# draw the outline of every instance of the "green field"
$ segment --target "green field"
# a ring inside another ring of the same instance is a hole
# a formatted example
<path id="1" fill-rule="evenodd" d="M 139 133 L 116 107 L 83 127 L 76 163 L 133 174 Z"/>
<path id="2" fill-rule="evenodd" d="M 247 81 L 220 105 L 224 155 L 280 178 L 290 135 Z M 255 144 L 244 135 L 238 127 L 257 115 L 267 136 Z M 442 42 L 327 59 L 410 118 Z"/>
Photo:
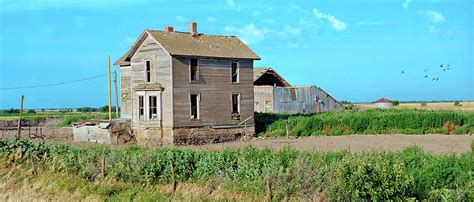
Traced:
<path id="1" fill-rule="evenodd" d="M 256 113 L 255 119 L 257 133 L 264 136 L 285 136 L 288 125 L 289 135 L 301 136 L 322 135 L 336 136 L 337 135 L 362 134 L 465 134 L 474 132 L 474 111 L 432 110 L 402 109 L 372 109 L 360 111 L 352 110 L 325 112 L 311 115 L 293 115 Z"/>
<path id="2" fill-rule="evenodd" d="M 435 155 L 424 152 L 418 148 L 412 147 L 399 152 L 371 152 L 351 154 L 346 151 L 332 152 L 299 152 L 289 147 L 279 151 L 267 149 L 259 150 L 249 147 L 239 150 L 209 151 L 199 151 L 175 148 L 161 148 L 151 149 L 135 147 L 123 147 L 111 150 L 104 146 L 100 147 L 77 148 L 69 145 L 54 143 L 33 143 L 27 140 L 0 140 L 0 155 L 2 167 L 13 169 L 19 165 L 26 167 L 34 166 L 35 170 L 41 174 L 53 173 L 57 175 L 63 173 L 68 176 L 77 176 L 82 184 L 70 183 L 71 188 L 63 188 L 72 193 L 79 191 L 86 192 L 85 196 L 95 196 L 101 200 L 114 199 L 123 200 L 144 199 L 157 193 L 143 191 L 155 186 L 168 186 L 172 184 L 196 184 L 211 190 L 223 190 L 263 198 L 271 192 L 275 200 L 289 199 L 297 201 L 310 199 L 317 196 L 329 200 L 383 200 L 387 199 L 402 200 L 414 199 L 445 200 L 474 200 L 474 180 L 473 176 L 474 160 L 473 156 L 474 142 L 471 147 L 471 151 L 460 156 L 450 155 Z M 102 157 L 105 157 L 104 177 L 101 173 Z M 62 180 L 48 178 L 53 185 Z M 124 186 L 110 186 L 110 181 L 122 184 Z"/>
<path id="3" fill-rule="evenodd" d="M 60 124 L 58 126 L 62 127 L 69 126 L 78 121 L 82 121 L 102 119 L 108 119 L 108 113 L 102 112 L 72 112 L 50 111 L 45 112 L 27 113 L 28 112 L 23 113 L 23 120 L 27 120 L 42 121 L 48 119 L 53 119 L 60 120 Z M 2 112 L 4 113 L 0 113 L 0 121 L 16 121 L 20 118 L 18 113 L 6 113 Z M 112 113 L 112 115 L 115 119 L 115 113 Z"/>

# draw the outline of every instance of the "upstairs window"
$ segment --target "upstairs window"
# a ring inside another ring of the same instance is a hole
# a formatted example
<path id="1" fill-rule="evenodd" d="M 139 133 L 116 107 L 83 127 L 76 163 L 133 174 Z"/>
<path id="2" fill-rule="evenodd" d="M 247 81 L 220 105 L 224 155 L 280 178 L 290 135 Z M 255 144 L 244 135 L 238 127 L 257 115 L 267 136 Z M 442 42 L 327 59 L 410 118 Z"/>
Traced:
<path id="1" fill-rule="evenodd" d="M 239 66 L 238 62 L 232 61 L 231 64 L 231 82 L 234 83 L 238 83 L 239 81 Z"/>
<path id="2" fill-rule="evenodd" d="M 152 120 L 157 119 L 158 115 L 157 114 L 157 96 L 151 96 L 147 97 L 149 98 L 149 120 Z"/>
<path id="3" fill-rule="evenodd" d="M 190 97 L 190 111 L 191 119 L 199 119 L 199 94 L 191 94 Z"/>
<path id="4" fill-rule="evenodd" d="M 146 61 L 146 82 L 151 82 L 151 65 L 150 61 Z"/>
<path id="5" fill-rule="evenodd" d="M 198 81 L 199 77 L 198 59 L 197 61 L 197 59 L 190 59 L 190 81 Z"/>

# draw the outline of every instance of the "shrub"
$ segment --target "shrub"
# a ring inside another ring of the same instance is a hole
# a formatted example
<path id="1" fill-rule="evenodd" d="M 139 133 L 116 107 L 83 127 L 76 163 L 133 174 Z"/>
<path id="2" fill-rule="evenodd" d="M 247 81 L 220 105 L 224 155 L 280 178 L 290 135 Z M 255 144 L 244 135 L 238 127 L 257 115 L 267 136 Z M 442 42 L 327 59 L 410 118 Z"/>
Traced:
<path id="1" fill-rule="evenodd" d="M 462 105 L 459 101 L 455 101 L 453 105 L 456 106 L 462 106 Z"/>
<path id="2" fill-rule="evenodd" d="M 468 200 L 473 198 L 473 173 L 474 159 L 471 152 L 461 156 L 428 154 L 416 147 L 410 147 L 401 152 L 376 152 L 352 154 L 344 151 L 336 152 L 299 152 L 289 147 L 277 151 L 268 149 L 258 150 L 252 147 L 219 151 L 198 151 L 173 147 L 150 149 L 131 146 L 109 150 L 106 146 L 79 148 L 64 144 L 35 142 L 13 139 L 9 140 L 0 140 L 0 162 L 5 165 L 26 163 L 29 167 L 31 158 L 36 160 L 41 171 L 64 172 L 76 175 L 84 179 L 92 181 L 102 178 L 100 169 L 102 157 L 106 157 L 105 179 L 133 183 L 145 186 L 171 182 L 173 172 L 177 180 L 184 182 L 201 183 L 247 193 L 262 195 L 266 192 L 265 182 L 270 176 L 274 183 L 275 199 L 279 200 L 292 197 L 310 198 L 323 192 L 325 200 L 384 200 L 388 199 L 403 200 L 414 198 L 419 200 L 428 199 L 438 200 L 443 197 L 455 200 Z M 471 147 L 474 152 L 474 140 Z"/>
<path id="3" fill-rule="evenodd" d="M 37 112 L 35 110 L 31 109 L 30 109 L 26 112 L 30 114 L 35 114 Z"/>

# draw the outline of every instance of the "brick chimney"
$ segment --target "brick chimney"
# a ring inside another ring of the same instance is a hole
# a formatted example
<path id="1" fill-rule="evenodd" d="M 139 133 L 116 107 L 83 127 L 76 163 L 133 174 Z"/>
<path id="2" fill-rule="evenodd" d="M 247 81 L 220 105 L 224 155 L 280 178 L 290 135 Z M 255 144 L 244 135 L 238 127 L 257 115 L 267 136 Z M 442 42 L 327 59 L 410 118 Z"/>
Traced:
<path id="1" fill-rule="evenodd" d="M 198 35 L 197 28 L 197 23 L 195 21 L 191 21 L 193 22 L 190 22 L 189 27 L 189 31 L 193 36 Z"/>
<path id="2" fill-rule="evenodd" d="M 169 26 L 167 26 L 166 28 L 165 26 L 165 31 L 168 32 L 173 32 L 174 31 L 173 27 Z"/>

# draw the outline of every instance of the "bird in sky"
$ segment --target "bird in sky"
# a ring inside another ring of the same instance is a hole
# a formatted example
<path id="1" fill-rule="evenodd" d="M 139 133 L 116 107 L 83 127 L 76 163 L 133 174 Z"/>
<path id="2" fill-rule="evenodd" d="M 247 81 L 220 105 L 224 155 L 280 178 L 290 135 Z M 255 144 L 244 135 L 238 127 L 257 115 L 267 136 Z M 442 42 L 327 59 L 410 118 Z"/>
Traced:
<path id="1" fill-rule="evenodd" d="M 403 74 L 406 72 L 403 70 L 400 72 Z"/>
<path id="2" fill-rule="evenodd" d="M 428 78 L 428 75 L 423 76 L 426 78 Z"/>
<path id="3" fill-rule="evenodd" d="M 425 69 L 424 72 L 427 72 L 428 69 Z"/>

